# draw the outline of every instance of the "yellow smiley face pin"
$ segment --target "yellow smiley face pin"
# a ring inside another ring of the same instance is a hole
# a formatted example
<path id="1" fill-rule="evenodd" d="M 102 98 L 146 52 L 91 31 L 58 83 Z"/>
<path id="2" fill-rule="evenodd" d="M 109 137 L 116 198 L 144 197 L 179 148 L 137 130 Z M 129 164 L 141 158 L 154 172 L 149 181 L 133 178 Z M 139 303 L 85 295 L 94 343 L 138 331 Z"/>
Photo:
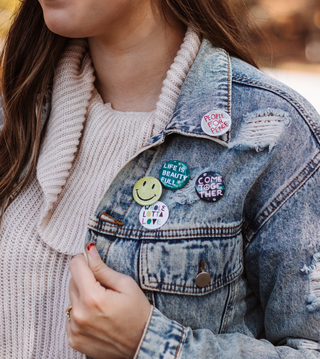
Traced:
<path id="1" fill-rule="evenodd" d="M 153 177 L 144 177 L 137 181 L 133 189 L 133 197 L 135 201 L 139 204 L 143 206 L 151 205 L 157 202 L 160 198 L 162 194 L 162 186 L 160 182 L 160 181 Z"/>

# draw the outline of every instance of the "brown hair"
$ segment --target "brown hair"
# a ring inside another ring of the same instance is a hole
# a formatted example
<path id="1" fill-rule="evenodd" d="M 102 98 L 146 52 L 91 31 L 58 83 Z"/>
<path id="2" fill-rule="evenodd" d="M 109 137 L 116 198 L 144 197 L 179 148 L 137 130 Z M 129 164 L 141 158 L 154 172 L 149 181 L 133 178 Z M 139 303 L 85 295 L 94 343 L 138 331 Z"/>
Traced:
<path id="1" fill-rule="evenodd" d="M 184 24 L 190 27 L 205 38 L 210 41 L 213 46 L 219 47 L 224 49 L 231 55 L 239 58 L 256 67 L 258 67 L 253 55 L 248 36 L 246 32 L 248 29 L 248 20 L 245 15 L 247 14 L 243 0 L 225 0 L 165 0 L 165 3 Z M 240 14 L 235 12 L 234 10 L 240 11 Z"/>
<path id="2" fill-rule="evenodd" d="M 2 80 L 4 119 L 3 127 L 0 133 L 0 219 L 8 203 L 24 186 L 35 171 L 41 140 L 41 105 L 46 89 L 52 80 L 54 69 L 60 57 L 66 43 L 67 39 L 51 32 L 44 22 L 42 10 L 38 0 L 25 0 L 21 4 L 11 27 L 0 59 L 2 67 Z M 191 27 L 208 40 L 215 46 L 223 48 L 231 54 L 255 66 L 255 62 L 243 36 L 236 18 L 226 0 L 162 0 L 162 4 L 166 5 L 184 24 Z M 28 171 L 21 181 L 20 176 L 28 164 Z"/>

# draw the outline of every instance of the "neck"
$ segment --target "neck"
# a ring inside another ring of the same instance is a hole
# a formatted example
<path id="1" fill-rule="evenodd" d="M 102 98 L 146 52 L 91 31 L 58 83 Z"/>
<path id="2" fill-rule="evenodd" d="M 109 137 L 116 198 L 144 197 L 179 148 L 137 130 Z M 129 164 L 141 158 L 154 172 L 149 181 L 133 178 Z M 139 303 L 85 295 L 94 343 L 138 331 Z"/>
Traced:
<path id="1" fill-rule="evenodd" d="M 105 102 L 111 103 L 113 109 L 120 111 L 149 112 L 155 109 L 161 90 L 163 81 L 181 45 L 186 29 L 178 20 L 169 14 L 165 20 L 162 13 L 150 5 L 133 16 L 131 15 L 130 21 L 126 21 L 125 25 L 117 24 L 117 28 L 103 37 L 92 37 L 88 39 L 91 54 L 96 74 L 96 87 Z"/>

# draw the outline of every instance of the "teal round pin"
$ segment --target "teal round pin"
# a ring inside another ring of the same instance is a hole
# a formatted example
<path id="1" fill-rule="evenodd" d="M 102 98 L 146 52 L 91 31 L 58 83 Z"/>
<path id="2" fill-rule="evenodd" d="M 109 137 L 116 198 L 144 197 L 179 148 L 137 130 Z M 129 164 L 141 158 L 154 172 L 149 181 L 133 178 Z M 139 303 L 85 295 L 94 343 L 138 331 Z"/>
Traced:
<path id="1" fill-rule="evenodd" d="M 171 190 L 177 190 L 182 188 L 188 183 L 190 176 L 190 172 L 186 164 L 181 161 L 176 160 L 172 160 L 165 163 L 162 167 L 159 174 L 160 180 L 163 186 Z"/>

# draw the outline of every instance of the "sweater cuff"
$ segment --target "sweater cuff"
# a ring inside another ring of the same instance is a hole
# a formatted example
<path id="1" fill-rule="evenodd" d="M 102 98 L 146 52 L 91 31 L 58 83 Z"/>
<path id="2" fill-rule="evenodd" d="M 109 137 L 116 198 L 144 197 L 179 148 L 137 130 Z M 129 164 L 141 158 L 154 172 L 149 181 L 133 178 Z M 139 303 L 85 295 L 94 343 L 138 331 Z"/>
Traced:
<path id="1" fill-rule="evenodd" d="M 178 323 L 165 317 L 158 309 L 152 307 L 150 316 L 145 328 L 144 332 L 137 350 L 134 359 L 177 359 L 180 351 L 184 335 L 184 327 Z"/>

